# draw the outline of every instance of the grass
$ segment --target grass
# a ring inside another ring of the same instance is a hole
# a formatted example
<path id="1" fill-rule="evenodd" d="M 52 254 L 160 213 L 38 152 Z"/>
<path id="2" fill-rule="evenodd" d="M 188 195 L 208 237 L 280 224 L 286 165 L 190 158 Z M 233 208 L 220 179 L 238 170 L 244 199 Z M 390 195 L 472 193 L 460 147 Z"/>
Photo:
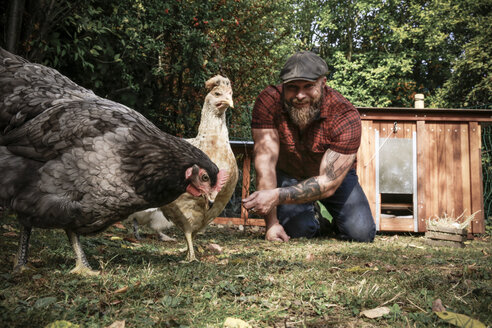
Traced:
<path id="1" fill-rule="evenodd" d="M 488 235 L 472 241 L 463 249 L 435 248 L 425 245 L 421 235 L 378 235 L 374 243 L 368 244 L 344 242 L 333 239 L 292 240 L 288 243 L 271 243 L 263 240 L 263 231 L 240 231 L 236 228 L 211 226 L 195 240 L 201 262 L 183 264 L 185 243 L 180 231 L 172 228 L 169 234 L 179 239 L 177 243 L 161 242 L 149 233 L 141 243 L 132 243 L 130 224 L 125 223 L 128 229 L 111 228 L 96 236 L 81 238 L 91 266 L 102 270 L 102 276 L 82 277 L 67 273 L 74 267 L 73 253 L 62 230 L 34 230 L 31 240 L 30 261 L 38 270 L 20 275 L 11 275 L 13 258 L 17 248 L 18 225 L 14 217 L 5 215 L 0 220 L 0 327 L 42 327 L 56 320 L 66 320 L 84 327 L 104 327 L 123 319 L 128 327 L 221 327 L 227 317 L 242 319 L 254 327 L 450 327 L 433 314 L 431 308 L 432 301 L 439 298 L 449 311 L 465 314 L 487 325 L 492 325 L 492 244 Z M 374 319 L 360 317 L 359 312 L 385 305 L 391 309 L 390 314 Z M 206 246 L 215 242 L 223 248 L 222 254 L 213 254 Z"/>

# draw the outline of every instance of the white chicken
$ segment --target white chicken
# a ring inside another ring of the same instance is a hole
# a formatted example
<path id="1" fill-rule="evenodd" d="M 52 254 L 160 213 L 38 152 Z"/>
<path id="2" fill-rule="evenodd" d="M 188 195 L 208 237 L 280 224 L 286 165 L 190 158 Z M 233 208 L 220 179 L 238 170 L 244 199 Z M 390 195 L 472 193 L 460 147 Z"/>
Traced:
<path id="1" fill-rule="evenodd" d="M 215 199 L 212 208 L 206 201 L 183 194 L 174 201 L 160 208 L 165 216 L 177 226 L 183 230 L 186 240 L 188 249 L 187 256 L 187 261 L 196 261 L 192 238 L 197 232 L 202 230 L 224 210 L 235 189 L 238 178 L 238 169 L 236 159 L 229 143 L 229 136 L 226 121 L 226 109 L 233 106 L 231 82 L 227 78 L 217 75 L 207 81 L 205 85 L 209 92 L 206 97 L 202 110 L 200 123 L 197 136 L 187 141 L 207 154 L 220 169 L 228 172 L 228 179 Z"/>
<path id="2" fill-rule="evenodd" d="M 150 208 L 143 211 L 136 212 L 132 214 L 128 217 L 128 220 L 132 220 L 133 226 L 134 235 L 137 240 L 142 240 L 138 231 L 139 224 L 140 226 L 146 225 L 158 233 L 159 240 L 164 241 L 175 241 L 175 239 L 166 235 L 163 231 L 170 228 L 175 225 L 165 218 L 162 212 L 159 208 Z"/>

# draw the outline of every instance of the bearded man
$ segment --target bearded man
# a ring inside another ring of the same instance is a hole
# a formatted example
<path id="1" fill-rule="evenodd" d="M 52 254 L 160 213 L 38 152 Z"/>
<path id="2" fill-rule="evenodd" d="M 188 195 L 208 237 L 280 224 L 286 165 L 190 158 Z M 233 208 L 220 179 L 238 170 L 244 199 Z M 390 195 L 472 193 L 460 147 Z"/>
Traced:
<path id="1" fill-rule="evenodd" d="M 367 199 L 360 185 L 355 171 L 357 150 L 360 144 L 361 132 L 361 123 L 359 114 L 355 107 L 338 92 L 326 85 L 328 68 L 326 62 L 313 52 L 304 51 L 293 54 L 286 62 L 280 74 L 281 84 L 268 87 L 261 92 L 256 101 L 253 109 L 251 126 L 254 143 L 254 163 L 256 171 L 257 191 L 242 201 L 246 209 L 264 217 L 266 224 L 266 240 L 287 242 L 290 238 L 304 237 L 311 238 L 335 231 L 340 239 L 364 242 L 372 242 L 377 231 Z M 321 217 L 315 202 L 319 200 L 327 209 L 333 217 L 331 228 L 328 220 Z"/>

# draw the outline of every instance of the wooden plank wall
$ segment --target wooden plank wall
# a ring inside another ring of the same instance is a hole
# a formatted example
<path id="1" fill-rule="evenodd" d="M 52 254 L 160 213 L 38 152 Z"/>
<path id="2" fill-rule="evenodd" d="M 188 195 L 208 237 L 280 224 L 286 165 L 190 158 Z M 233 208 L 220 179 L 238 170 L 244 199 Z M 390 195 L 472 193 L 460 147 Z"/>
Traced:
<path id="1" fill-rule="evenodd" d="M 425 201 L 424 210 L 419 215 L 419 223 L 430 218 L 442 217 L 446 216 L 455 218 L 463 215 L 462 220 L 482 208 L 481 199 L 480 152 L 480 135 L 478 124 L 470 126 L 470 123 L 448 122 L 426 122 L 425 129 L 427 144 L 423 151 L 425 157 L 423 161 L 424 165 L 424 178 L 418 188 L 425 188 Z M 484 232 L 479 223 L 483 221 L 483 215 L 480 211 L 475 217 L 471 232 L 476 233 Z"/>
<path id="2" fill-rule="evenodd" d="M 376 196 L 375 189 L 376 191 L 375 178 L 375 131 L 373 127 L 372 121 L 367 120 L 363 120 L 362 123 L 361 146 L 359 148 L 357 155 L 357 174 L 359 178 L 359 182 L 365 193 L 371 208 L 374 219 L 376 216 L 376 205 Z"/>
<path id="3" fill-rule="evenodd" d="M 375 163 L 375 130 L 379 131 L 381 143 L 387 138 L 412 138 L 413 132 L 417 132 L 418 220 L 418 231 L 425 231 L 426 219 L 447 216 L 457 217 L 463 214 L 463 219 L 475 212 L 483 209 L 480 149 L 480 124 L 471 122 L 413 121 L 403 121 L 397 123 L 398 128 L 397 133 L 393 133 L 393 121 L 381 121 L 363 120 L 361 146 L 358 153 L 357 173 L 361 184 L 369 201 L 374 218 L 380 209 L 376 208 L 377 200 L 380 195 L 376 194 Z M 478 212 L 473 220 L 470 233 L 484 233 L 483 213 Z"/>

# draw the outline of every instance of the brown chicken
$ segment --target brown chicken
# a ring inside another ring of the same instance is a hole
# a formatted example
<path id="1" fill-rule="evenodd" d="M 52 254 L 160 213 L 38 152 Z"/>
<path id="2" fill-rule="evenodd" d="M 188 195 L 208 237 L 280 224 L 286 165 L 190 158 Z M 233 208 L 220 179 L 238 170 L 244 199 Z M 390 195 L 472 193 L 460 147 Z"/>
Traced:
<path id="1" fill-rule="evenodd" d="M 0 202 L 17 213 L 18 220 L 22 226 L 19 249 L 14 266 L 14 272 L 26 269 L 28 244 L 32 227 L 43 228 L 60 228 L 65 230 L 77 256 L 76 268 L 71 272 L 93 274 L 79 242 L 79 236 L 98 232 L 137 211 L 170 203 L 183 193 L 207 203 L 214 200 L 227 176 L 208 157 L 205 153 L 184 140 L 163 132 L 140 114 L 124 105 L 96 96 L 93 92 L 77 85 L 53 69 L 40 65 L 31 63 L 0 48 Z"/>
<path id="2" fill-rule="evenodd" d="M 188 249 L 187 256 L 187 262 L 196 260 L 192 239 L 197 232 L 203 229 L 222 212 L 233 194 L 238 178 L 238 171 L 236 159 L 229 143 L 228 129 L 226 123 L 226 109 L 233 106 L 231 82 L 227 78 L 217 75 L 206 82 L 206 88 L 210 90 L 205 99 L 201 114 L 201 119 L 197 136 L 191 139 L 185 139 L 193 145 L 205 152 L 220 169 L 228 172 L 228 179 L 215 199 L 212 207 L 204 200 L 184 194 L 179 197 L 173 202 L 160 208 L 165 216 L 177 226 L 183 230 L 186 240 Z"/>

